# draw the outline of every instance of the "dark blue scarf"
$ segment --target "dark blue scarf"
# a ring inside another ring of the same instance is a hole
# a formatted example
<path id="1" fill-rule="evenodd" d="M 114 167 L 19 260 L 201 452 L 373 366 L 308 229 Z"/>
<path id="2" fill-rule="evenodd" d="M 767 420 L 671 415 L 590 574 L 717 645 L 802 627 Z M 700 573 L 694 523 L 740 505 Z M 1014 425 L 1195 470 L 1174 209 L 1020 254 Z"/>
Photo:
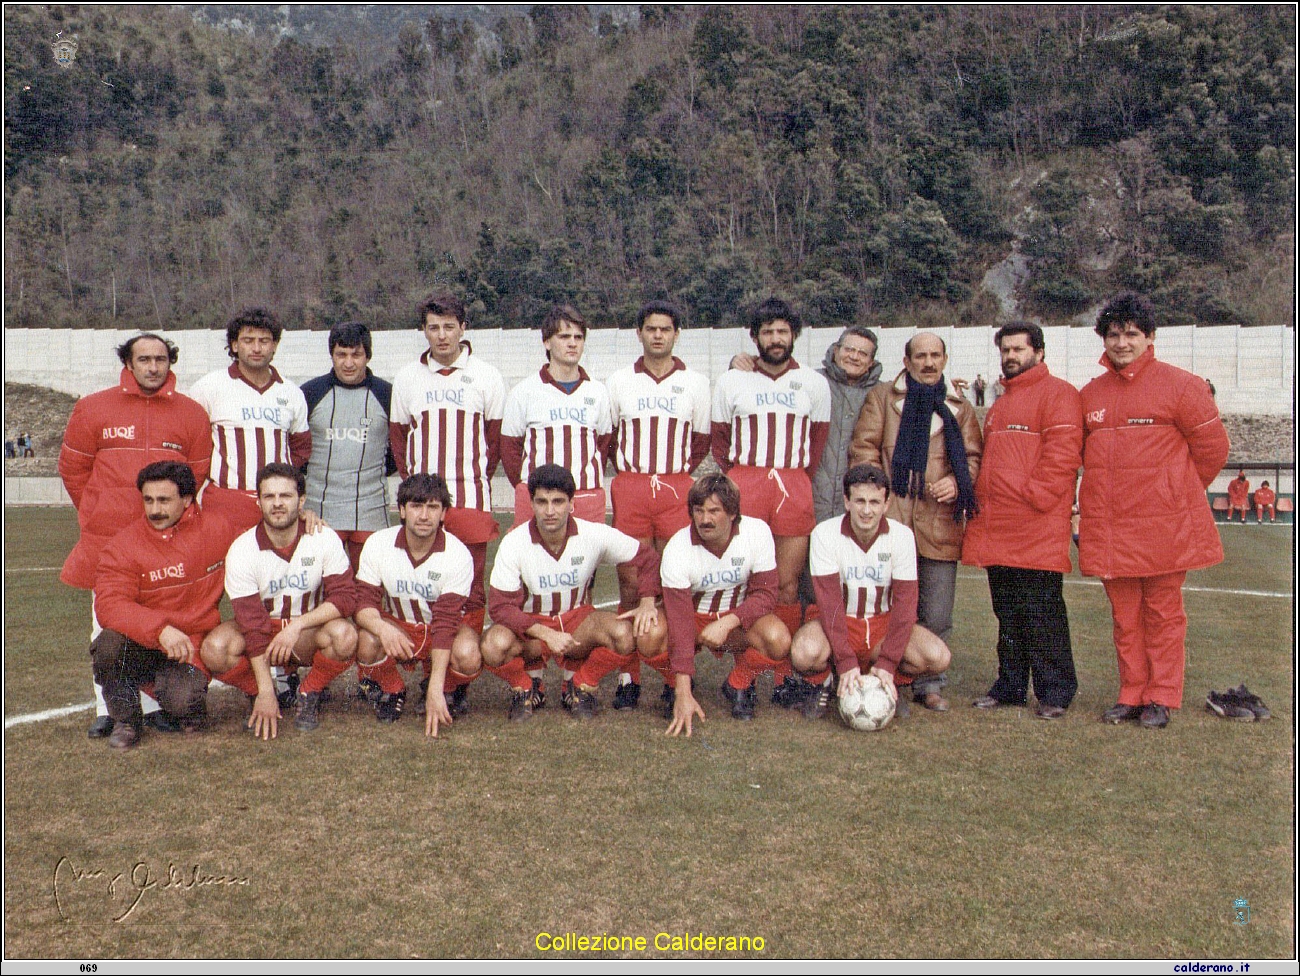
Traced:
<path id="1" fill-rule="evenodd" d="M 973 516 L 978 510 L 962 435 L 956 417 L 946 405 L 946 386 L 942 378 L 933 386 L 919 383 L 906 373 L 906 393 L 897 440 L 892 458 L 892 491 L 899 496 L 917 498 L 924 497 L 926 471 L 929 453 L 931 415 L 937 413 L 942 420 L 945 452 L 959 490 L 953 513 L 955 522 Z"/>

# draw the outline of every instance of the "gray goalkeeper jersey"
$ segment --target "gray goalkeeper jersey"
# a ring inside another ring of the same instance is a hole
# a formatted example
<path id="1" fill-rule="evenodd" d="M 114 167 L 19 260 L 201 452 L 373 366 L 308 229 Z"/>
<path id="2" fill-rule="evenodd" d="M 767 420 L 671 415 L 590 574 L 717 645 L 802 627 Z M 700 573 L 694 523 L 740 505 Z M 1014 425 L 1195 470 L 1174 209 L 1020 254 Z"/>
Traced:
<path id="1" fill-rule="evenodd" d="M 368 372 L 365 380 L 357 386 L 345 386 L 332 372 L 308 381 L 302 388 L 307 401 L 313 450 L 307 468 L 307 507 L 320 514 L 331 527 L 340 531 L 373 531 L 388 527 L 385 477 L 395 470 L 388 447 L 388 427 L 392 385 Z"/>

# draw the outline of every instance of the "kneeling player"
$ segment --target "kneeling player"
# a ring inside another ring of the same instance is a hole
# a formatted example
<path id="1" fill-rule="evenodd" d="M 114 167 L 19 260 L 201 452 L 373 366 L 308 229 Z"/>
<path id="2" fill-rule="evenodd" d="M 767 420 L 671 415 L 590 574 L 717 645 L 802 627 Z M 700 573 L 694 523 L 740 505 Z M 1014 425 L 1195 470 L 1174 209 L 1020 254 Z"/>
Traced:
<path id="1" fill-rule="evenodd" d="M 571 517 L 575 483 L 571 471 L 549 463 L 534 469 L 527 478 L 534 518 L 506 534 L 499 547 L 490 580 L 488 603 L 493 625 L 482 638 L 482 660 L 505 678 L 515 691 L 508 717 L 513 721 L 524 721 L 546 701 L 540 684 L 548 653 L 557 659 L 565 672 L 561 703 L 578 718 L 590 718 L 601 710 L 594 693 L 602 677 L 617 667 L 631 667 L 636 661 L 636 638 L 651 632 L 659 620 L 654 600 L 659 590 L 659 557 L 654 549 L 608 526 Z M 636 566 L 639 606 L 622 614 L 598 610 L 591 604 L 591 585 L 601 562 Z"/>
<path id="2" fill-rule="evenodd" d="M 346 671 L 354 656 L 357 642 L 356 629 L 347 618 L 355 608 L 355 585 L 341 537 L 328 527 L 309 535 L 302 521 L 306 480 L 300 471 L 286 464 L 272 462 L 257 472 L 257 501 L 263 520 L 236 539 L 227 553 L 225 585 L 236 619 L 222 624 L 210 634 L 202 649 L 203 660 L 213 676 L 255 697 L 248 725 L 261 739 L 276 737 L 280 715 L 271 666 L 310 666 L 310 672 L 298 689 L 295 725 L 302 732 L 317 729 L 322 695 L 334 678 Z"/>
<path id="3" fill-rule="evenodd" d="M 676 533 L 665 547 L 661 573 L 669 652 L 645 660 L 665 677 L 664 702 L 665 717 L 672 719 L 667 734 L 691 733 L 692 717 L 705 715 L 693 696 L 694 656 L 698 644 L 717 653 L 733 651 L 734 665 L 721 690 L 734 718 L 748 721 L 754 717 L 756 677 L 789 656 L 791 637 L 788 628 L 773 612 L 777 602 L 778 578 L 774 538 L 767 525 L 755 518 L 740 516 L 740 491 L 726 475 L 708 475 L 695 482 L 686 499 L 692 525 Z"/>
<path id="4" fill-rule="evenodd" d="M 950 663 L 950 652 L 944 641 L 917 623 L 917 565 L 914 535 L 908 527 L 884 517 L 889 495 L 889 478 L 879 467 L 858 464 L 843 477 L 846 515 L 820 523 L 810 538 L 810 568 L 819 614 L 796 633 L 791 654 L 793 668 L 809 683 L 802 694 L 804 716 L 815 719 L 826 712 L 832 693 L 831 663 L 841 677 L 838 692 L 842 697 L 861 680 L 864 669 L 879 678 L 897 701 L 896 673 L 912 676 L 943 672 Z"/>
<path id="5" fill-rule="evenodd" d="M 482 666 L 476 631 L 462 624 L 463 610 L 473 581 L 473 561 L 469 548 L 443 528 L 443 516 L 452 503 L 446 482 L 438 475 L 414 474 L 400 483 L 397 498 L 402 524 L 373 533 L 362 550 L 357 580 L 358 670 L 377 683 L 383 695 L 376 704 L 376 718 L 389 723 L 399 719 L 407 693 L 395 662 L 431 661 L 432 688 L 443 691 L 426 702 L 426 734 L 436 738 L 440 721 L 445 726 L 468 711 L 466 688 Z"/>

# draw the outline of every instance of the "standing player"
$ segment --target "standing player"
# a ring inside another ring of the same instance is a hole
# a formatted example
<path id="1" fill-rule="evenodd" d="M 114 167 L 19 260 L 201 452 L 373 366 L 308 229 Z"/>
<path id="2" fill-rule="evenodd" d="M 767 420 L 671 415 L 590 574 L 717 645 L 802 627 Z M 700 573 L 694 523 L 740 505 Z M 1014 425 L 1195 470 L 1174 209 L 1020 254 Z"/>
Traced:
<path id="1" fill-rule="evenodd" d="M 65 584 L 90 591 L 101 553 L 116 533 L 139 518 L 140 492 L 136 486 L 138 471 L 154 461 L 173 460 L 188 464 L 198 485 L 207 477 L 212 449 L 207 417 L 200 405 L 176 391 L 176 378 L 171 369 L 179 357 L 176 345 L 152 333 L 132 337 L 115 350 L 122 365 L 118 385 L 79 399 L 70 417 L 59 458 L 59 473 L 77 512 L 81 536 L 64 564 L 60 577 Z M 98 681 L 95 685 L 97 717 L 89 732 L 91 738 L 107 737 L 114 729 Z M 91 641 L 98 637 L 101 630 L 92 601 Z M 158 705 L 146 695 L 145 706 L 151 714 L 158 713 Z M 158 727 L 169 726 L 162 715 L 149 720 Z"/>
<path id="2" fill-rule="evenodd" d="M 464 304 L 452 294 L 440 293 L 430 296 L 420 307 L 420 326 L 429 347 L 417 362 L 406 365 L 395 376 L 389 430 L 392 453 L 402 479 L 414 474 L 437 474 L 444 478 L 452 500 L 443 518 L 444 528 L 467 546 L 473 559 L 473 582 L 452 651 L 453 660 L 468 660 L 478 656 L 486 608 L 485 573 L 487 545 L 500 534 L 491 507 L 491 479 L 501 456 L 501 421 L 505 400 L 504 380 L 497 368 L 474 354 L 465 336 L 467 325 Z M 426 661 L 417 715 L 425 708 L 431 663 Z"/>
<path id="3" fill-rule="evenodd" d="M 667 734 L 691 733 L 693 717 L 706 717 L 693 696 L 694 658 L 698 644 L 720 655 L 725 649 L 733 652 L 735 665 L 720 689 L 735 719 L 750 720 L 755 715 L 755 677 L 789 657 L 791 632 L 772 611 L 776 605 L 778 583 L 776 550 L 771 530 L 760 520 L 741 516 L 741 499 L 736 485 L 724 475 L 706 475 L 694 484 L 687 495 L 690 525 L 676 533 L 665 548 L 661 568 L 668 650 L 646 661 L 664 676 L 664 717 L 671 720 Z"/>
<path id="4" fill-rule="evenodd" d="M 561 703 L 578 718 L 591 718 L 601 710 L 594 693 L 602 677 L 618 667 L 629 667 L 635 662 L 637 637 L 651 636 L 659 620 L 654 600 L 659 590 L 659 554 L 652 548 L 604 524 L 571 517 L 575 488 L 572 472 L 555 464 L 544 464 L 530 472 L 528 483 L 535 518 L 509 531 L 498 549 L 490 581 L 489 608 L 494 624 L 483 637 L 482 656 L 515 689 L 509 715 L 510 721 L 524 721 L 546 701 L 540 683 L 548 654 L 556 658 L 565 674 Z M 639 606 L 619 615 L 593 607 L 590 590 L 598 565 L 607 562 L 636 566 Z"/>
<path id="5" fill-rule="evenodd" d="M 793 666 L 814 688 L 802 696 L 805 717 L 817 719 L 826 711 L 832 695 L 831 665 L 840 674 L 839 695 L 844 696 L 861 680 L 864 671 L 878 677 L 896 701 L 895 675 L 899 670 L 912 675 L 942 673 L 950 663 L 950 651 L 941 639 L 917 623 L 918 590 L 916 548 L 912 531 L 901 523 L 884 517 L 890 493 L 889 480 L 882 468 L 860 464 L 846 472 L 843 481 L 845 515 L 821 522 L 811 536 L 810 566 L 818 614 L 796 633 L 791 653 Z"/>
<path id="6" fill-rule="evenodd" d="M 255 308 L 242 311 L 228 323 L 226 332 L 228 353 L 234 362 L 225 370 L 217 370 L 198 380 L 190 395 L 203 406 L 210 418 L 213 460 L 210 483 L 202 490 L 202 504 L 208 509 L 221 512 L 237 529 L 249 529 L 261 522 L 256 486 L 256 474 L 266 463 L 288 463 L 300 468 L 308 463 L 312 445 L 306 401 L 300 389 L 284 380 L 271 364 L 283 331 L 279 322 L 268 310 Z"/>
<path id="7" fill-rule="evenodd" d="M 642 306 L 637 317 L 637 334 L 645 353 L 634 364 L 613 374 L 608 381 L 614 438 L 611 452 L 617 473 L 611 485 L 614 527 L 662 552 L 668 540 L 691 521 L 684 502 L 693 484 L 690 473 L 708 453 L 710 442 L 710 394 L 708 376 L 687 369 L 672 352 L 684 318 L 680 309 L 669 301 L 652 301 Z M 637 708 L 641 689 L 635 673 L 623 673 L 612 705 L 616 709 Z M 630 610 L 636 603 L 635 578 L 630 570 L 619 568 L 620 610 Z"/>
<path id="8" fill-rule="evenodd" d="M 320 515 L 342 538 L 355 572 L 362 547 L 371 532 L 388 527 L 385 476 L 396 470 L 388 450 L 388 431 L 391 385 L 373 374 L 367 365 L 372 355 L 371 332 L 365 324 L 354 322 L 333 326 L 328 338 L 333 370 L 301 386 L 307 408 L 312 450 L 306 473 L 307 509 Z"/>
<path id="9" fill-rule="evenodd" d="M 355 584 L 341 539 L 328 527 L 307 535 L 302 519 L 305 502 L 305 477 L 289 464 L 273 463 L 262 467 L 255 480 L 261 522 L 237 538 L 227 553 L 225 587 L 236 617 L 214 629 L 202 648 L 203 660 L 212 675 L 249 693 L 249 670 L 256 688 L 249 727 L 262 738 L 275 738 L 280 711 L 270 667 L 310 666 L 311 670 L 298 689 L 295 726 L 304 732 L 318 728 L 321 694 L 334 678 L 345 672 L 354 657 L 357 641 L 356 629 L 347 618 L 355 609 Z"/>
<path id="10" fill-rule="evenodd" d="M 740 489 L 742 514 L 765 522 L 773 530 L 779 582 L 779 602 L 775 612 L 793 633 L 803 621 L 797 586 L 808 551 L 808 535 L 815 526 L 811 479 L 820 464 L 829 429 L 831 395 L 825 376 L 800 366 L 790 355 L 801 328 L 800 316 L 784 301 L 769 297 L 751 315 L 750 333 L 760 353 L 753 373 L 730 369 L 719 379 L 714 392 L 712 414 L 712 450 L 714 458 Z M 775 674 L 783 679 L 773 696 L 774 702 L 790 707 L 798 702 L 792 697 L 799 685 L 790 675 L 788 661 L 783 659 Z"/>
<path id="11" fill-rule="evenodd" d="M 104 627 L 91 644 L 95 673 L 103 689 L 114 724 L 108 739 L 111 747 L 125 749 L 137 745 L 143 722 L 139 693 L 142 683 L 152 683 L 167 714 L 191 730 L 203 723 L 208 679 L 202 668 L 199 652 L 206 634 L 218 625 L 224 557 L 232 531 L 219 515 L 202 511 L 193 503 L 197 481 L 189 465 L 175 461 L 156 461 L 142 468 L 137 477 L 137 493 L 143 500 L 143 519 L 139 514 L 104 548 L 95 583 L 96 605 Z"/>
<path id="12" fill-rule="evenodd" d="M 502 463 L 515 491 L 515 528 L 534 516 L 527 483 L 531 472 L 541 465 L 556 464 L 572 473 L 576 487 L 572 510 L 578 518 L 603 523 L 605 515 L 604 467 L 611 436 L 610 402 L 605 386 L 591 379 L 579 364 L 584 350 L 588 324 L 571 305 L 556 305 L 546 314 L 541 331 L 549 363 L 516 385 L 507 396 L 502 427 Z"/>
<path id="13" fill-rule="evenodd" d="M 358 607 L 355 617 L 358 628 L 357 664 L 366 666 L 384 694 L 375 707 L 378 720 L 392 723 L 401 717 L 406 688 L 395 662 L 430 661 L 433 687 L 444 692 L 426 703 L 426 735 L 437 737 L 439 722 L 446 724 L 467 712 L 466 688 L 482 666 L 477 644 L 461 645 L 459 657 L 453 647 L 473 578 L 473 558 L 465 545 L 444 530 L 443 517 L 452 500 L 444 480 L 437 475 L 415 474 L 403 480 L 396 495 L 402 524 L 374 533 L 364 547 L 357 581 Z"/>

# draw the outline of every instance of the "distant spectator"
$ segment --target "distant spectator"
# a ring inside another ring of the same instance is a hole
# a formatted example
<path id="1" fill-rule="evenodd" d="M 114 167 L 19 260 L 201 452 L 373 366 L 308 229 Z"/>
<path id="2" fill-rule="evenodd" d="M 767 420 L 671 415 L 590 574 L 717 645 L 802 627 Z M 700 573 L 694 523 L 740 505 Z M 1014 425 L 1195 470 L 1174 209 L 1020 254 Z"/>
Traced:
<path id="1" fill-rule="evenodd" d="M 1240 509 L 1242 523 L 1245 523 L 1249 506 L 1250 483 L 1247 479 L 1244 470 L 1240 470 L 1237 478 L 1230 482 L 1228 486 L 1228 495 L 1229 507 L 1228 522 L 1232 520 L 1233 513 Z"/>
<path id="2" fill-rule="evenodd" d="M 1207 386 L 1212 397 L 1216 397 L 1217 395 L 1215 387 L 1213 383 L 1208 378 L 1204 378 Z"/>
<path id="3" fill-rule="evenodd" d="M 11 459 L 16 458 L 17 455 L 15 443 L 14 439 L 10 438 L 5 440 L 4 445 L 4 455 L 6 459 Z"/>
<path id="4" fill-rule="evenodd" d="M 1257 521 L 1262 524 L 1265 508 L 1269 513 L 1269 518 L 1271 523 L 1276 521 L 1276 512 L 1275 507 L 1276 495 L 1266 479 L 1257 490 L 1254 497 Z"/>
<path id="5" fill-rule="evenodd" d="M 985 405 L 985 393 L 987 388 L 987 384 L 981 374 L 977 374 L 976 380 L 972 383 L 972 389 L 975 395 L 975 404 L 977 407 Z"/>
<path id="6" fill-rule="evenodd" d="M 34 451 L 33 442 L 30 433 L 25 432 L 20 436 L 19 445 L 22 451 L 22 457 L 34 457 Z"/>

